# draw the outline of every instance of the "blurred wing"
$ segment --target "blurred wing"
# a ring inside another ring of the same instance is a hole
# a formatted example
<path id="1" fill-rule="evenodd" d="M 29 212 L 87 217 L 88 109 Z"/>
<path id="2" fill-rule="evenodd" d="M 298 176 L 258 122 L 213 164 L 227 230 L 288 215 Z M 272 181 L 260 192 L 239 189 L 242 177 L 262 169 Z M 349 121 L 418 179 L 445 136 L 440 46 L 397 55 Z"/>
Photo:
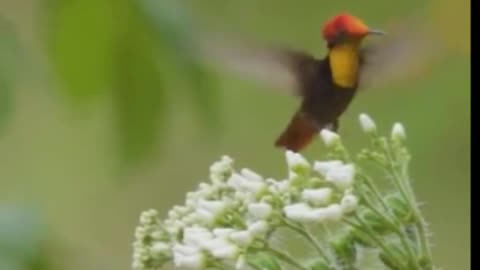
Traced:
<path id="1" fill-rule="evenodd" d="M 361 56 L 361 68 L 359 82 L 360 89 L 380 87 L 396 81 L 406 80 L 415 76 L 419 76 L 426 67 L 431 64 L 440 49 L 440 42 L 437 42 L 431 31 L 430 31 L 419 23 L 414 23 L 412 21 L 408 24 L 405 22 L 387 31 L 387 35 L 383 37 L 370 37 L 370 39 L 376 38 L 374 43 L 368 44 L 362 49 Z"/>
<path id="2" fill-rule="evenodd" d="M 305 53 L 296 51 L 289 49 L 261 46 L 254 46 L 238 42 L 222 42 L 211 38 L 199 44 L 201 55 L 207 63 L 212 64 L 214 68 L 220 69 L 222 71 L 228 71 L 236 73 L 248 79 L 252 79 L 269 86 L 274 89 L 282 91 L 290 95 L 298 96 L 302 96 L 302 82 L 312 76 L 315 76 L 315 71 L 319 61 L 312 56 Z"/>

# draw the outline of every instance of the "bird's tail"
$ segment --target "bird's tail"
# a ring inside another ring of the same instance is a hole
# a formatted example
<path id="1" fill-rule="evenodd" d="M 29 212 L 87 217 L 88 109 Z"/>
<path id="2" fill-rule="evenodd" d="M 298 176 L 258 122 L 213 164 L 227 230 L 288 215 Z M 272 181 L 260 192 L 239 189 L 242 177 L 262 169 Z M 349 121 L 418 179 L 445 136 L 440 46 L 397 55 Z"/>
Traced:
<path id="1" fill-rule="evenodd" d="M 282 133 L 275 143 L 276 147 L 282 147 L 295 152 L 299 151 L 309 144 L 318 132 L 318 128 L 312 123 L 301 113 L 297 112 L 293 117 L 285 131 Z"/>

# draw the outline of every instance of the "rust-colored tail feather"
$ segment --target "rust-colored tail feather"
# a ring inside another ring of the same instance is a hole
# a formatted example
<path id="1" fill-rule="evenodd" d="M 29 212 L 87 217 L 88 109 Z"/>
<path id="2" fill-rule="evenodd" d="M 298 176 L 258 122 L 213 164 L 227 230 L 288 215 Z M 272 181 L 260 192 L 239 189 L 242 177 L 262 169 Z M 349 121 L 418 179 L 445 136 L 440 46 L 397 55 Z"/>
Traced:
<path id="1" fill-rule="evenodd" d="M 302 114 L 297 112 L 291 120 L 287 128 L 280 136 L 277 140 L 275 144 L 278 147 L 282 147 L 295 152 L 299 151 L 309 144 L 317 133 L 318 129 L 307 119 Z"/>

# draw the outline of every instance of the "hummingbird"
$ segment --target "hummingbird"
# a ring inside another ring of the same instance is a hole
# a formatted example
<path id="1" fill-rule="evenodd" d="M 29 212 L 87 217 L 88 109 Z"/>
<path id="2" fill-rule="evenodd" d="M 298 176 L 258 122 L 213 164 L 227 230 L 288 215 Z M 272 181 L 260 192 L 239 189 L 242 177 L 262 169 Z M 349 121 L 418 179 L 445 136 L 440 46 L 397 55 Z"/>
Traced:
<path id="1" fill-rule="evenodd" d="M 404 33 L 383 43 L 363 44 L 368 36 L 385 36 L 386 32 L 370 27 L 359 18 L 348 13 L 340 13 L 329 19 L 324 25 L 321 31 L 322 37 L 326 44 L 327 52 L 323 58 L 317 58 L 309 53 L 291 49 L 279 48 L 250 48 L 245 45 L 242 49 L 232 50 L 223 50 L 219 47 L 208 46 L 210 50 L 228 66 L 245 74 L 252 75 L 260 80 L 273 82 L 276 87 L 284 89 L 290 94 L 301 99 L 300 105 L 294 113 L 286 127 L 274 143 L 276 147 L 287 149 L 296 152 L 303 150 L 322 129 L 328 129 L 337 132 L 339 128 L 339 119 L 349 106 L 359 90 L 369 85 L 375 84 L 378 78 L 393 77 L 401 67 L 411 67 L 412 61 L 417 61 L 427 54 L 425 39 L 418 39 L 418 32 L 408 30 L 410 36 Z"/>

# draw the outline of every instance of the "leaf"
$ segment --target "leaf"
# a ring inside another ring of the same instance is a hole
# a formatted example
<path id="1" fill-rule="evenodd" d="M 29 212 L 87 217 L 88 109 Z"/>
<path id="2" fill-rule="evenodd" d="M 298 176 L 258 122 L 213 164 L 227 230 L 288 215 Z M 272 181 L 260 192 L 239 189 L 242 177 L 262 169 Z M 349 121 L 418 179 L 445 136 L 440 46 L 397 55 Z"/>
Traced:
<path id="1" fill-rule="evenodd" d="M 135 9 L 126 4 L 123 12 L 125 21 L 123 27 L 124 31 L 117 41 L 115 62 L 114 67 L 115 80 L 113 93 L 122 158 L 127 163 L 139 161 L 149 154 L 157 138 L 157 133 L 165 108 L 163 83 L 161 79 L 161 71 L 157 64 L 157 56 L 155 52 L 155 44 L 149 28 L 145 25 L 138 13 L 135 13 Z"/>
<path id="2" fill-rule="evenodd" d="M 256 270 L 279 270 L 283 269 L 281 267 L 277 261 L 274 256 L 264 252 L 260 252 L 256 253 L 249 253 L 246 258 L 247 262 L 250 266 Z"/>
<path id="3" fill-rule="evenodd" d="M 209 124 L 209 127 L 216 128 L 219 121 L 219 108 L 221 105 L 217 92 L 215 81 L 205 69 L 206 68 L 202 66 L 197 62 L 186 63 L 186 69 L 190 77 L 192 98 L 199 114 L 202 118 L 203 122 Z"/>
<path id="4" fill-rule="evenodd" d="M 48 19 L 48 39 L 49 51 L 54 68 L 65 87 L 62 88 L 75 103 L 83 103 L 90 100 L 109 89 L 111 82 L 111 53 L 115 31 L 114 16 L 115 9 L 112 2 L 108 0 L 50 0 L 47 5 Z"/>
<path id="5" fill-rule="evenodd" d="M 143 11 L 150 22 L 161 42 L 165 46 L 175 55 L 178 65 L 190 83 L 190 93 L 195 106 L 201 117 L 204 122 L 211 124 L 210 127 L 214 127 L 218 122 L 218 109 L 219 105 L 217 89 L 214 84 L 215 80 L 212 75 L 208 72 L 206 65 L 200 61 L 201 57 L 198 57 L 199 49 L 193 40 L 194 36 L 193 32 L 194 28 L 187 15 L 178 2 L 166 1 L 142 0 L 142 5 Z"/>
<path id="6" fill-rule="evenodd" d="M 0 131 L 2 130 L 1 129 L 5 124 L 7 120 L 8 114 L 10 113 L 12 101 L 12 94 L 9 86 L 5 79 L 0 75 Z"/>
<path id="7" fill-rule="evenodd" d="M 13 28 L 9 23 L 0 18 L 0 130 L 6 123 L 8 115 L 12 109 L 13 99 L 12 86 L 16 78 L 18 73 L 21 55 L 20 52 L 20 46 Z"/>
<path id="8" fill-rule="evenodd" d="M 190 95 L 199 113 L 207 123 L 215 123 L 217 101 L 212 91 L 213 85 L 209 73 L 197 59 L 190 41 L 192 25 L 181 8 L 173 2 L 166 4 L 162 1 L 106 0 L 49 0 L 48 10 L 49 20 L 49 48 L 52 61 L 60 80 L 64 82 L 67 95 L 77 103 L 87 102 L 103 93 L 110 93 L 113 99 L 120 157 L 124 165 L 143 160 L 150 155 L 159 139 L 161 125 L 165 122 L 166 107 L 169 102 L 165 101 L 166 84 L 164 80 L 170 69 L 177 69 L 191 86 Z M 165 63 L 165 59 L 159 59 L 166 49 L 174 57 L 172 63 Z"/>

